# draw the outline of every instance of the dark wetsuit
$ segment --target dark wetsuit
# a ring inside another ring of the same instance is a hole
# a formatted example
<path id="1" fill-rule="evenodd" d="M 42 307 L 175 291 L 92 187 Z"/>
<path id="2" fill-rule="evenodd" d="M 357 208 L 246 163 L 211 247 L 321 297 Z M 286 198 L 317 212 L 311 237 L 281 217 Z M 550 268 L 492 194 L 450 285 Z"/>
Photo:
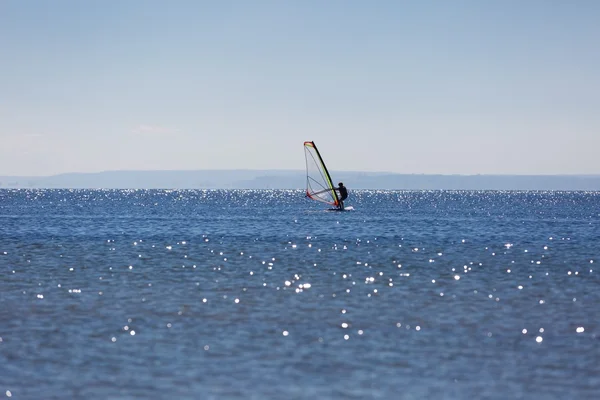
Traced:
<path id="1" fill-rule="evenodd" d="M 336 190 L 338 191 L 340 196 L 339 201 L 340 201 L 339 208 L 343 209 L 344 207 L 343 201 L 348 197 L 348 192 L 346 187 L 342 185 L 340 185 Z"/>
<path id="2" fill-rule="evenodd" d="M 343 186 L 339 186 L 338 189 L 337 189 L 340 195 L 340 199 L 338 200 L 342 201 L 345 200 L 348 196 L 348 192 L 346 187 L 342 185 Z"/>

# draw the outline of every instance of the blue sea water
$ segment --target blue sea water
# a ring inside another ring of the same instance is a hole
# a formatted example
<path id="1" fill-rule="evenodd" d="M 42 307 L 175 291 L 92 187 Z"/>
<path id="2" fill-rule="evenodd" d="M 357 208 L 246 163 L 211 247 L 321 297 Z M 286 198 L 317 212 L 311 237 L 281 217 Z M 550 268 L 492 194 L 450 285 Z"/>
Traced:
<path id="1" fill-rule="evenodd" d="M 592 399 L 600 395 L 600 192 L 398 191 L 352 191 L 346 203 L 356 209 L 346 212 L 328 212 L 324 206 L 305 199 L 301 190 L 9 190 L 0 190 L 0 395 L 16 399 L 522 399 Z"/>

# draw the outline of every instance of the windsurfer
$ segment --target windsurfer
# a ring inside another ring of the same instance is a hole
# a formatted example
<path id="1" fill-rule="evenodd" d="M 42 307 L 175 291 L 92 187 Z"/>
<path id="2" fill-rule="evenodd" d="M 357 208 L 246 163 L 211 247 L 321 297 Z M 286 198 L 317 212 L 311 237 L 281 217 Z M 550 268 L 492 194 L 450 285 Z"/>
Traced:
<path id="1" fill-rule="evenodd" d="M 339 200 L 339 204 L 338 208 L 342 210 L 344 209 L 344 200 L 348 197 L 348 193 L 347 189 L 342 182 L 338 182 L 338 188 L 334 189 L 340 194 Z"/>

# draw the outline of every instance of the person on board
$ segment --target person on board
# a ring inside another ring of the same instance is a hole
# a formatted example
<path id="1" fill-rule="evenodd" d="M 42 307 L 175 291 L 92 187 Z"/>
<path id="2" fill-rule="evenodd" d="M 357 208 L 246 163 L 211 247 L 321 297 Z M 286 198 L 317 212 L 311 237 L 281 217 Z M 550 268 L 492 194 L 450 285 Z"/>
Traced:
<path id="1" fill-rule="evenodd" d="M 338 182 L 338 188 L 334 189 L 339 193 L 339 204 L 338 208 L 342 210 L 344 209 L 344 200 L 348 197 L 348 193 L 347 189 L 342 182 Z"/>

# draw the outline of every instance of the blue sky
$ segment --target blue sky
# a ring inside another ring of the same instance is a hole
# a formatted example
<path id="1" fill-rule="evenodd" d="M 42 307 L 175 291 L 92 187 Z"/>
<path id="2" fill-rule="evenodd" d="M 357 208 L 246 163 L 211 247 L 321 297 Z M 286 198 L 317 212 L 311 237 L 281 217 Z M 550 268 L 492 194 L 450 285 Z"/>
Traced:
<path id="1" fill-rule="evenodd" d="M 108 170 L 209 169 L 304 169 L 303 141 L 315 140 L 331 170 L 388 171 L 403 173 L 484 174 L 600 174 L 600 56 L 600 2 L 544 0 L 373 1 L 307 0 L 303 1 L 97 0 L 2 0 L 0 8 L 0 175 L 46 175 L 67 172 L 92 172 Z"/>

